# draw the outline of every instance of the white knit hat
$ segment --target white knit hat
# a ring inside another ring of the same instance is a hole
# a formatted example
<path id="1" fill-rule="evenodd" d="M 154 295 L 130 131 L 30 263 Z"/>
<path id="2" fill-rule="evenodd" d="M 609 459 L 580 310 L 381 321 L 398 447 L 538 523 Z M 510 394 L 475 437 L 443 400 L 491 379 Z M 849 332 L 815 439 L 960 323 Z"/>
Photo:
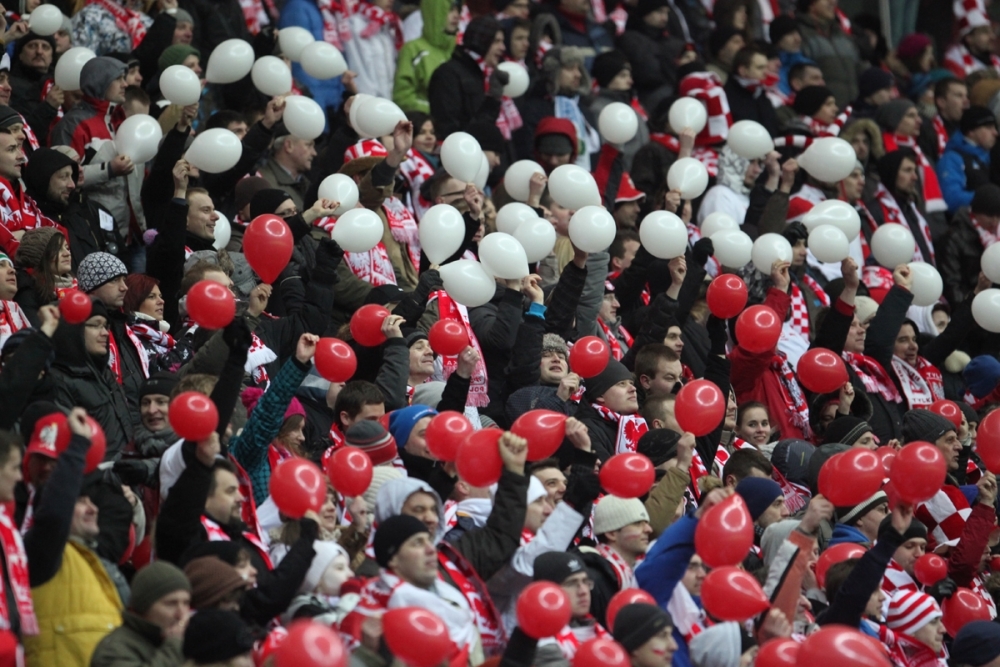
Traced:
<path id="1" fill-rule="evenodd" d="M 318 586 L 326 569 L 337 556 L 342 555 L 350 562 L 349 556 L 345 549 L 335 542 L 315 540 L 313 544 L 315 555 L 309 568 L 299 588 L 299 593 L 312 593 Z"/>
<path id="2" fill-rule="evenodd" d="M 600 535 L 612 531 L 618 530 L 630 524 L 642 521 L 649 521 L 649 516 L 642 502 L 636 498 L 626 499 L 611 495 L 603 497 L 597 504 L 594 511 L 594 535 Z"/>
<path id="3" fill-rule="evenodd" d="M 529 488 L 527 494 L 526 501 L 528 505 L 537 500 L 548 495 L 547 491 L 541 481 L 533 475 L 530 475 Z"/>
<path id="4" fill-rule="evenodd" d="M 942 612 L 936 601 L 928 594 L 917 591 L 898 591 L 890 599 L 886 620 L 886 624 L 888 628 L 906 635 L 912 636 L 928 623 L 942 616 Z"/>
<path id="5" fill-rule="evenodd" d="M 374 511 L 376 499 L 380 488 L 386 482 L 393 479 L 397 479 L 406 476 L 402 471 L 390 466 L 375 466 L 373 469 L 372 481 L 363 496 L 368 505 L 369 510 Z"/>

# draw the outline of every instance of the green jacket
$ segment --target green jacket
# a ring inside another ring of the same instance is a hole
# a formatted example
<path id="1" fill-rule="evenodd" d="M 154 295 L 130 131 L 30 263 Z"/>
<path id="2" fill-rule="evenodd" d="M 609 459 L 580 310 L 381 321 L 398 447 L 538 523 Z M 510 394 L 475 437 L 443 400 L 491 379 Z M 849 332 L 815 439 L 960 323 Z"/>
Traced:
<path id="1" fill-rule="evenodd" d="M 423 19 L 422 37 L 406 43 L 399 51 L 395 76 L 393 100 L 403 111 L 419 111 L 425 113 L 430 113 L 428 93 L 431 76 L 440 65 L 450 59 L 455 47 L 455 34 L 445 34 L 449 10 L 454 4 L 452 0 L 421 0 L 421 12 Z"/>
<path id="2" fill-rule="evenodd" d="M 129 612 L 122 612 L 123 624 L 101 640 L 91 658 L 90 667 L 181 667 L 184 662 L 181 639 L 163 639 L 161 628 Z"/>

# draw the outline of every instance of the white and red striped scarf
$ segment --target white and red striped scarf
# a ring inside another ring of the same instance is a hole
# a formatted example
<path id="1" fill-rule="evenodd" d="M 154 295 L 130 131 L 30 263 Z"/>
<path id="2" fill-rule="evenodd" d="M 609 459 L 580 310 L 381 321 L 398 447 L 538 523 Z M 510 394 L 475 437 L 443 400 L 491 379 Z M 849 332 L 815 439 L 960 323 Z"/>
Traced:
<path id="1" fill-rule="evenodd" d="M 938 159 L 945 152 L 947 144 L 950 138 L 948 134 L 943 120 L 939 114 L 936 114 L 932 120 L 932 128 L 935 134 L 938 156 L 937 154 Z"/>
<path id="2" fill-rule="evenodd" d="M 609 544 L 599 543 L 596 547 L 597 552 L 610 564 L 616 575 L 618 582 L 618 590 L 622 590 L 639 587 L 634 572 L 634 568 L 627 563 L 622 556 L 615 551 Z"/>
<path id="3" fill-rule="evenodd" d="M 598 316 L 597 322 L 607 341 L 613 358 L 619 362 L 624 355 L 621 344 L 622 340 L 628 347 L 631 347 L 634 339 L 624 327 L 619 324 L 618 333 L 621 337 L 621 342 L 618 337 L 602 319 Z"/>
<path id="4" fill-rule="evenodd" d="M 336 0 L 317 0 L 317 5 L 320 11 L 323 22 L 323 41 L 331 44 L 343 51 L 343 44 L 350 40 L 352 35 L 348 24 L 344 18 L 346 14 L 350 14 L 350 1 L 346 5 Z"/>
<path id="5" fill-rule="evenodd" d="M 888 374 L 878 361 L 871 357 L 864 354 L 844 351 L 841 356 L 854 370 L 869 393 L 877 393 L 888 401 L 897 403 L 901 401 L 900 395 Z"/>
<path id="6" fill-rule="evenodd" d="M 395 12 L 383 9 L 371 3 L 365 3 L 360 13 L 369 22 L 359 35 L 365 39 L 373 37 L 384 28 L 388 29 L 394 40 L 394 44 L 397 51 L 401 48 L 404 42 L 401 22 L 399 17 Z"/>
<path id="7" fill-rule="evenodd" d="M 688 644 L 700 633 L 714 624 L 704 611 L 695 601 L 682 582 L 678 582 L 665 609 L 670 615 L 676 629 Z"/>
<path id="8" fill-rule="evenodd" d="M 100 6 L 112 15 L 117 28 L 131 38 L 133 50 L 141 43 L 147 32 L 142 13 L 132 10 L 113 0 L 89 0 L 87 4 Z"/>
<path id="9" fill-rule="evenodd" d="M 0 348 L 8 337 L 21 330 L 31 328 L 31 323 L 19 305 L 13 301 L 0 301 Z"/>
<path id="10" fill-rule="evenodd" d="M 484 583 L 470 563 L 453 547 L 449 543 L 443 542 L 438 545 L 438 559 L 440 567 L 446 571 L 458 589 L 468 602 L 473 612 L 484 652 L 489 657 L 501 654 L 506 646 L 506 638 L 500 614 L 493 602 Z"/>
<path id="11" fill-rule="evenodd" d="M 899 204 L 895 198 L 881 182 L 876 191 L 875 196 L 881 206 L 884 224 L 900 224 L 909 228 L 909 224 Z M 923 261 L 933 264 L 935 260 L 935 253 L 929 226 L 917 207 L 914 201 L 910 201 L 909 205 L 915 213 L 920 231 L 927 245 L 930 257 L 925 259 L 919 245 L 915 243 L 913 261 Z M 895 267 L 886 267 L 891 269 Z"/>
<path id="12" fill-rule="evenodd" d="M 888 656 L 892 664 L 896 667 L 948 667 L 947 654 L 944 648 L 940 656 L 924 643 L 901 632 L 894 631 L 883 625 L 879 625 L 879 639 L 888 651 Z"/>
<path id="13" fill-rule="evenodd" d="M 273 23 L 277 21 L 279 17 L 277 10 L 272 0 L 239 0 L 239 2 L 248 31 L 253 35 L 258 34 L 266 23 Z"/>
<path id="14" fill-rule="evenodd" d="M 49 78 L 42 84 L 39 100 L 44 101 L 53 87 L 55 86 L 54 79 Z M 33 130 L 29 136 L 29 140 L 32 144 L 33 148 L 37 148 L 36 144 L 39 142 L 35 136 Z M 61 104 L 56 111 L 56 118 L 60 119 L 64 117 L 64 110 Z M 25 124 L 26 134 L 28 129 L 27 124 Z M 32 141 L 31 137 L 35 137 Z"/>
<path id="15" fill-rule="evenodd" d="M 615 448 L 615 454 L 631 452 L 636 452 L 639 439 L 649 430 L 646 421 L 639 414 L 625 415 L 615 412 L 600 404 L 593 403 L 592 407 L 605 421 L 617 424 L 617 432 Z"/>
<path id="16" fill-rule="evenodd" d="M 428 305 L 436 299 L 438 303 L 438 313 L 439 319 L 453 320 L 462 324 L 466 330 L 471 345 L 479 354 L 479 358 L 472 376 L 467 401 L 467 406 L 483 408 L 489 405 L 488 386 L 488 377 L 482 350 L 469 320 L 467 308 L 453 299 L 443 290 L 437 290 L 428 297 Z M 457 368 L 457 355 L 441 355 L 445 381 Z"/>
<path id="17" fill-rule="evenodd" d="M 393 196 L 386 199 L 382 208 L 388 223 L 390 233 L 395 241 L 403 245 L 411 263 L 417 271 L 419 271 L 421 254 L 418 226 L 412 214 L 399 198 Z"/>
<path id="18" fill-rule="evenodd" d="M 715 178 L 718 174 L 719 153 L 716 149 L 708 146 L 696 146 L 692 150 L 691 157 L 695 158 L 705 166 L 709 176 Z M 672 135 L 661 133 L 652 133 L 650 138 L 674 153 L 680 153 L 680 148 L 679 139 Z"/>
<path id="19" fill-rule="evenodd" d="M 812 497 L 809 488 L 789 481 L 776 467 L 772 467 L 772 478 L 781 488 L 783 493 L 785 506 L 790 514 L 794 514 L 806 506 Z"/>
<path id="20" fill-rule="evenodd" d="M 229 535 L 213 520 L 203 514 L 201 517 L 201 525 L 205 530 L 207 535 L 208 541 L 231 541 Z M 274 568 L 267 549 L 259 536 L 248 530 L 242 533 L 243 537 L 252 545 L 261 557 L 269 570 L 273 570 Z"/>
<path id="21" fill-rule="evenodd" d="M 592 7 L 594 22 L 602 24 L 610 18 L 614 23 L 616 31 L 616 36 L 620 36 L 625 32 L 628 16 L 627 12 L 621 5 L 616 2 L 613 10 L 609 13 L 606 8 L 605 0 L 593 0 L 591 4 Z"/>
<path id="22" fill-rule="evenodd" d="M 574 628 L 567 624 L 553 639 L 555 643 L 559 646 L 564 658 L 571 661 L 582 643 L 574 632 Z M 592 615 L 589 614 L 582 619 L 586 624 L 584 628 L 591 629 L 595 638 L 612 638 L 609 632 L 600 624 L 596 620 Z"/>
<path id="23" fill-rule="evenodd" d="M 839 25 L 843 33 L 849 36 L 852 35 L 852 26 L 850 21 L 846 14 L 838 7 L 836 10 L 836 17 Z"/>
<path id="24" fill-rule="evenodd" d="M 168 333 L 158 330 L 160 329 L 140 321 L 133 323 L 130 327 L 131 331 L 139 340 L 149 344 L 153 348 L 155 356 L 169 353 L 174 347 L 176 343 L 173 337 Z"/>
<path id="25" fill-rule="evenodd" d="M 778 379 L 781 390 L 781 397 L 787 407 L 788 414 L 792 423 L 803 432 L 805 438 L 809 439 L 811 432 L 809 422 L 808 402 L 796 378 L 794 370 L 784 354 L 779 352 L 773 356 L 770 367 Z"/>
<path id="26" fill-rule="evenodd" d="M 927 546 L 928 553 L 946 542 L 952 542 L 960 539 L 967 520 L 972 511 L 967 500 L 959 488 L 946 483 L 931 499 L 916 506 L 914 516 L 926 526 L 928 531 Z"/>
<path id="27" fill-rule="evenodd" d="M 917 155 L 921 172 L 920 183 L 921 181 L 926 211 L 931 212 L 946 211 L 947 207 L 942 194 L 936 172 L 917 142 L 915 138 L 895 134 L 885 133 L 882 138 L 887 153 L 894 151 L 903 146 L 911 148 Z"/>
<path id="28" fill-rule="evenodd" d="M 344 257 L 349 268 L 359 279 L 376 287 L 389 284 L 397 284 L 395 273 L 385 245 L 380 240 L 374 248 L 366 252 L 345 252 Z M 314 225 L 331 233 L 336 223 L 335 217 L 324 217 L 316 220 Z"/>
<path id="29" fill-rule="evenodd" d="M 791 328 L 798 334 L 808 339 L 810 335 L 810 324 L 807 304 L 801 288 L 793 281 L 790 289 L 791 299 L 791 311 L 792 315 L 789 321 Z M 800 279 L 814 294 L 824 307 L 830 307 L 830 298 L 819 284 L 809 274 L 803 274 Z"/>
<path id="30" fill-rule="evenodd" d="M 928 406 L 936 400 L 945 399 L 942 374 L 939 369 L 924 358 L 918 356 L 915 368 L 898 357 L 893 356 L 893 368 L 901 382 L 903 392 L 910 409 Z"/>
<path id="31" fill-rule="evenodd" d="M 970 73 L 988 68 L 983 62 L 971 54 L 971 53 L 963 43 L 957 43 L 946 51 L 943 65 L 959 78 L 964 80 Z M 1000 74 L 1000 57 L 992 53 L 990 55 L 991 67 Z"/>
<path id="32" fill-rule="evenodd" d="M 27 195 L 24 188 L 18 188 L 18 192 L 15 196 L 11 183 L 5 178 L 0 177 L 0 223 L 12 236 L 14 232 L 42 227 L 55 227 L 65 234 L 62 227 L 41 212 L 33 198 Z"/>
<path id="33" fill-rule="evenodd" d="M 31 597 L 31 588 L 28 573 L 29 565 L 21 535 L 4 508 L 0 507 L 0 547 L 2 547 L 9 581 L 11 588 L 10 595 L 14 600 L 20 620 L 21 634 L 26 635 L 39 635 L 39 628 Z M 8 607 L 8 594 L 3 589 L 5 583 L 0 576 L 0 629 L 8 631 L 11 627 L 11 611 Z"/>
<path id="34" fill-rule="evenodd" d="M 119 384 L 123 384 L 123 377 L 121 367 L 121 361 L 118 342 L 113 334 L 109 335 L 108 344 L 109 353 L 108 364 L 115 376 Z M 141 341 L 129 325 L 125 325 L 125 332 L 129 340 L 135 349 L 145 378 L 149 378 L 149 360 Z"/>
<path id="35" fill-rule="evenodd" d="M 970 215 L 970 221 L 973 227 L 976 231 L 982 244 L 984 249 L 991 247 L 998 239 L 996 232 L 991 232 L 982 227 L 976 219 L 974 215 Z"/>
<path id="36" fill-rule="evenodd" d="M 728 101 L 721 79 L 714 73 L 705 71 L 688 74 L 680 83 L 679 94 L 683 96 L 692 97 L 699 100 L 705 104 L 708 117 L 708 121 L 705 127 L 695 138 L 695 145 L 702 146 L 718 144 L 724 141 L 728 136 L 728 132 L 733 123 L 732 115 Z"/>
<path id="37" fill-rule="evenodd" d="M 886 594 L 887 600 L 897 591 L 919 591 L 920 587 L 908 573 L 893 559 L 886 568 L 883 577 L 881 587 L 882 591 Z"/>
<path id="38" fill-rule="evenodd" d="M 410 205 L 415 217 L 418 221 L 433 204 L 422 197 L 420 190 L 423 183 L 434 175 L 436 168 L 426 159 L 422 153 L 414 148 L 411 148 L 407 155 L 407 159 L 400 164 L 399 173 L 406 182 L 410 191 Z"/>

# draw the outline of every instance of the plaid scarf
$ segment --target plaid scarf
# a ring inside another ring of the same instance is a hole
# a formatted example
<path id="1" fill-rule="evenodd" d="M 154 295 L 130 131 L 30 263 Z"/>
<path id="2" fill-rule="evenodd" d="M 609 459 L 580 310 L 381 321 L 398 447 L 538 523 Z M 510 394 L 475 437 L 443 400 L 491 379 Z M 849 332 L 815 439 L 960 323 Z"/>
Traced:
<path id="1" fill-rule="evenodd" d="M 115 24 L 119 31 L 127 35 L 131 38 L 133 50 L 141 43 L 146 34 L 147 30 L 143 21 L 143 14 L 128 8 L 112 0 L 89 0 L 88 5 L 98 5 L 112 15 Z"/>
<path id="2" fill-rule="evenodd" d="M 902 402 L 898 391 L 885 370 L 875 359 L 862 353 L 845 352 L 841 354 L 844 359 L 854 370 L 862 382 L 867 392 L 880 394 L 885 400 L 895 403 Z"/>
<path id="3" fill-rule="evenodd" d="M 633 415 L 623 415 L 609 409 L 602 405 L 594 403 L 592 407 L 605 421 L 617 424 L 617 430 L 615 454 L 630 452 L 636 452 L 639 439 L 649 430 L 646 420 L 637 414 Z"/>
<path id="4" fill-rule="evenodd" d="M 886 224 L 901 224 L 909 228 L 909 224 L 899 204 L 895 198 L 881 182 L 876 190 L 875 197 L 881 206 L 884 220 Z M 929 258 L 924 258 L 919 245 L 915 243 L 913 261 L 924 261 L 933 264 L 936 259 L 929 226 L 912 199 L 909 204 L 916 216 L 919 228 L 928 248 Z"/>
<path id="5" fill-rule="evenodd" d="M 618 590 L 623 590 L 638 587 L 634 572 L 634 568 L 627 563 L 623 557 L 610 546 L 599 542 L 596 547 L 597 552 L 610 564 L 616 575 L 618 582 Z"/>
<path id="6" fill-rule="evenodd" d="M 728 136 L 728 131 L 733 123 L 732 115 L 722 82 L 716 74 L 706 71 L 688 74 L 680 81 L 679 92 L 682 96 L 693 97 L 703 102 L 706 106 L 708 121 L 704 129 L 697 136 L 694 143 L 698 146 L 704 146 L 718 144 L 724 141 Z"/>
<path id="7" fill-rule="evenodd" d="M 629 347 L 631 347 L 634 339 L 624 327 L 619 324 L 617 336 L 610 328 L 599 316 L 597 322 L 607 341 L 611 351 L 612 356 L 615 360 L 620 361 L 624 355 L 622 348 L 621 342 L 623 342 Z M 621 341 L 617 338 L 621 335 Z"/>
<path id="8" fill-rule="evenodd" d="M 908 137 L 896 134 L 884 133 L 883 138 L 886 152 L 892 152 L 902 146 L 906 146 L 912 149 L 917 155 L 921 172 L 921 182 L 926 211 L 930 212 L 945 211 L 947 207 L 942 194 L 936 172 L 917 142 L 913 137 Z"/>
<path id="9" fill-rule="evenodd" d="M 399 17 L 395 12 L 386 10 L 369 3 L 366 3 L 361 11 L 362 16 L 369 22 L 359 36 L 364 39 L 371 38 L 385 28 L 390 32 L 394 40 L 394 44 L 397 51 L 402 47 L 404 42 L 401 22 Z"/>
<path id="10" fill-rule="evenodd" d="M 28 570 L 29 566 L 21 535 L 4 508 L 0 508 L 0 547 L 3 551 L 7 575 L 11 589 L 9 593 L 3 589 L 7 582 L 0 576 L 0 629 L 7 630 L 11 628 L 11 611 L 8 606 L 8 599 L 12 598 L 17 609 L 20 620 L 21 634 L 26 635 L 39 635 L 39 628 L 32 602 Z"/>
<path id="11" fill-rule="evenodd" d="M 970 215 L 970 221 L 973 227 L 976 231 L 982 244 L 984 249 L 991 247 L 998 239 L 996 232 L 991 232 L 982 227 L 974 217 Z"/>
<path id="12" fill-rule="evenodd" d="M 455 301 L 443 290 L 437 290 L 431 294 L 428 300 L 428 305 L 436 299 L 438 303 L 438 319 L 448 319 L 462 323 L 469 337 L 470 344 L 479 354 L 480 358 L 473 373 L 467 399 L 467 406 L 479 408 L 484 408 L 489 405 L 488 386 L 488 377 L 482 350 L 469 319 L 467 307 Z M 441 355 L 445 381 L 457 368 L 457 355 Z"/>
<path id="13" fill-rule="evenodd" d="M 991 620 L 997 618 L 997 610 L 996 605 L 991 595 L 986 588 L 982 576 L 974 576 L 971 586 L 971 589 L 984 600 L 990 611 Z"/>
<path id="14" fill-rule="evenodd" d="M 927 552 L 931 551 L 944 543 L 955 542 L 961 538 L 966 522 L 972 511 L 968 501 L 958 487 L 945 483 L 931 499 L 916 506 L 914 516 L 926 526 L 928 531 L 927 543 Z"/>
<path id="15" fill-rule="evenodd" d="M 988 68 L 980 59 L 973 56 L 964 44 L 958 42 L 946 51 L 943 65 L 960 79 L 964 79 L 973 72 Z M 1000 58 L 995 54 L 989 53 L 990 67 L 1000 73 Z"/>
<path id="16" fill-rule="evenodd" d="M 779 352 L 772 357 L 770 367 L 779 381 L 781 389 L 781 396 L 788 410 L 790 421 L 803 432 L 803 437 L 808 440 L 811 434 L 809 420 L 808 403 L 795 375 L 794 370 L 784 354 Z"/>
<path id="17" fill-rule="evenodd" d="M 939 158 L 945 151 L 949 137 L 943 120 L 939 114 L 936 114 L 932 121 L 932 127 L 935 135 L 937 146 L 937 153 Z"/>

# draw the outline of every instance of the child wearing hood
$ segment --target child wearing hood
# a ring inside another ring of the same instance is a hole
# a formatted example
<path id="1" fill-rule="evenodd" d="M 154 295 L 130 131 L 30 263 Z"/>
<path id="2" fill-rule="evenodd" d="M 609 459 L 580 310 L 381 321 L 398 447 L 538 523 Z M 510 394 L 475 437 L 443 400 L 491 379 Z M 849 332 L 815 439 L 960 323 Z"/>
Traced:
<path id="1" fill-rule="evenodd" d="M 286 625 L 294 619 L 305 617 L 331 627 L 337 627 L 340 623 L 356 606 L 360 598 L 358 594 L 342 592 L 342 586 L 355 575 L 350 567 L 348 553 L 344 548 L 333 542 L 316 540 L 314 544 L 315 555 L 311 565 L 299 588 L 299 594 L 292 602 L 281 619 Z"/>

